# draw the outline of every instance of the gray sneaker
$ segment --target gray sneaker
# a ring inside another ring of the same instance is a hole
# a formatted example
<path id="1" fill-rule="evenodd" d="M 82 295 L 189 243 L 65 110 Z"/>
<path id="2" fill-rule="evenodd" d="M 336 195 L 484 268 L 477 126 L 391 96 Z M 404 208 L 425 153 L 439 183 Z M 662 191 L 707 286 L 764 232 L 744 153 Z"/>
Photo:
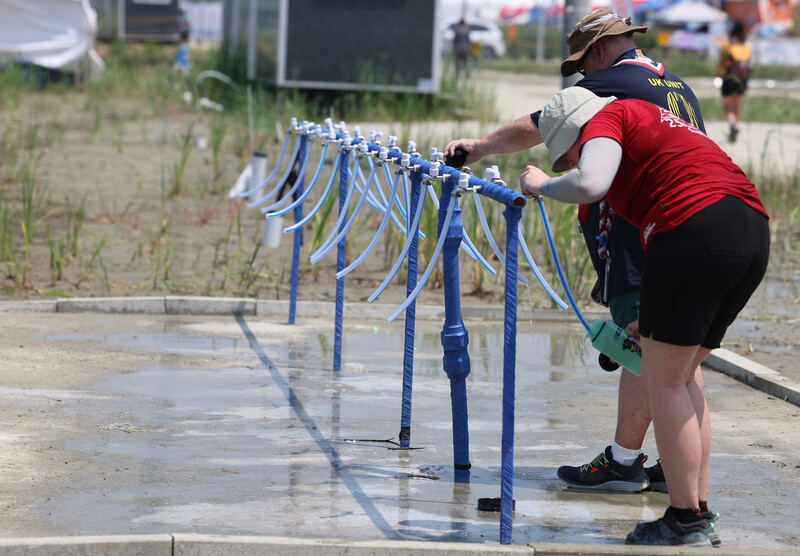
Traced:
<path id="1" fill-rule="evenodd" d="M 656 521 L 638 523 L 634 531 L 627 535 L 625 543 L 636 545 L 684 546 L 697 547 L 713 547 L 708 532 L 710 525 L 710 521 L 699 516 L 697 521 L 688 524 L 684 524 L 677 521 L 668 508 L 664 516 Z"/>

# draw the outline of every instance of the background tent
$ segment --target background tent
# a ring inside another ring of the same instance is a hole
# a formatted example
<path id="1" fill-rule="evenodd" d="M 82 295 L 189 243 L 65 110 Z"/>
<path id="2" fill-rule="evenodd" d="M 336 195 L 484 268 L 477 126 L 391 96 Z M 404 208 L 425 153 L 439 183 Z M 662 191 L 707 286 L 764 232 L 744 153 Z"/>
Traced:
<path id="1" fill-rule="evenodd" d="M 651 24 L 676 25 L 689 25 L 697 27 L 718 22 L 725 22 L 728 17 L 726 13 L 715 8 L 703 2 L 689 1 L 684 1 L 664 8 L 654 13 L 651 13 L 649 19 Z"/>
<path id="2" fill-rule="evenodd" d="M 79 80 L 88 77 L 102 69 L 104 63 L 93 48 L 97 29 L 96 14 L 87 0 L 0 0 L 0 63 L 15 62 L 33 65 L 55 71 L 73 74 Z"/>

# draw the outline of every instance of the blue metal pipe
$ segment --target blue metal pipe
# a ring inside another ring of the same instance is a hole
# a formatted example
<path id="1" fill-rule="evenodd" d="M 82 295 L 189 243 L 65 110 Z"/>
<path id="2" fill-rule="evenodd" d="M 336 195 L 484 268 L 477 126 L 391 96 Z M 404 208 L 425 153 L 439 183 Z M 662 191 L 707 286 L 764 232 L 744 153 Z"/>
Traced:
<path id="1" fill-rule="evenodd" d="M 404 344 L 402 403 L 400 441 L 401 448 L 409 448 L 411 435 L 411 407 L 415 330 L 415 301 L 406 308 Z M 425 194 L 422 188 L 422 176 L 417 172 L 412 172 L 410 179 L 410 194 L 408 210 L 408 225 L 407 234 L 412 238 L 408 253 L 407 264 L 407 295 L 414 291 L 417 283 L 417 262 L 419 237 L 418 218 L 411 218 L 424 208 L 420 202 L 420 196 Z"/>
<path id="2" fill-rule="evenodd" d="M 441 335 L 441 339 L 444 351 L 443 362 L 443 369 L 450 380 L 454 468 L 454 482 L 468 482 L 470 477 L 468 415 L 466 389 L 466 378 L 470 371 L 470 362 L 467 346 L 469 342 L 468 333 L 461 318 L 458 256 L 459 248 L 463 238 L 463 228 L 460 209 L 457 205 L 457 198 L 452 195 L 452 190 L 458 179 L 450 179 L 443 182 L 439 211 L 439 235 L 446 234 L 442 257 L 443 264 L 445 321 Z M 448 227 L 444 229 L 444 223 L 451 201 L 454 205 Z"/>
<path id="3" fill-rule="evenodd" d="M 296 308 L 299 276 L 300 253 L 302 242 L 302 228 L 297 228 L 294 233 L 293 254 L 289 316 L 289 324 L 295 324 L 296 316 Z M 299 138 L 299 150 L 300 164 L 302 166 L 308 154 L 307 147 L 308 136 L 304 135 Z M 302 203 L 295 208 L 295 222 L 302 220 Z M 302 196 L 304 184 L 304 176 L 300 175 L 298 178 L 299 187 L 298 192 Z"/>
<path id="4" fill-rule="evenodd" d="M 521 217 L 521 209 L 508 205 L 503 213 L 506 219 L 506 261 L 504 338 L 503 387 L 502 409 L 501 488 L 500 541 L 503 545 L 511 543 L 512 537 L 514 430 L 516 340 L 518 253 L 519 221 Z"/>
<path id="5" fill-rule="evenodd" d="M 344 281 L 346 277 L 343 276 L 336 278 L 335 320 L 334 341 L 333 371 L 337 372 L 341 370 L 341 361 L 343 330 Z M 340 173 L 339 210 L 340 216 L 338 229 L 340 233 L 344 225 L 343 217 L 347 209 L 346 197 L 351 193 L 347 189 L 349 169 L 349 152 L 346 148 L 341 151 Z M 345 267 L 346 247 L 346 238 L 342 237 L 338 244 L 337 255 L 337 271 L 341 271 Z"/>

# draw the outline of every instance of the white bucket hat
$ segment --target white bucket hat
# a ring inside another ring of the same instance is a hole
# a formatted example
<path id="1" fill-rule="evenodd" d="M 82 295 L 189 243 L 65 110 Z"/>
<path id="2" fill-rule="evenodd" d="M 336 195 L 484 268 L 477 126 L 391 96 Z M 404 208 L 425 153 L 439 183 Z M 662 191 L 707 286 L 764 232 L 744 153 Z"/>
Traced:
<path id="1" fill-rule="evenodd" d="M 573 86 L 562 90 L 551 97 L 545 106 L 539 118 L 539 129 L 544 142 L 550 153 L 553 161 L 552 168 L 553 172 L 565 172 L 568 168 L 567 162 L 561 158 L 571 147 L 577 139 L 581 128 L 596 114 L 607 105 L 617 98 L 613 96 L 601 98 L 583 87 Z"/>

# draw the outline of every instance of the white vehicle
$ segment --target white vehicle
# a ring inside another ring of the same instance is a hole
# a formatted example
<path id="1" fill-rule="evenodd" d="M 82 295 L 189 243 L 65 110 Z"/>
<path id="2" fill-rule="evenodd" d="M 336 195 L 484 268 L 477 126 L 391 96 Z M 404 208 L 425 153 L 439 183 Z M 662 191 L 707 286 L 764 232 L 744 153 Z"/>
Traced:
<path id="1" fill-rule="evenodd" d="M 481 44 L 481 56 L 484 58 L 497 58 L 506 56 L 506 47 L 503 34 L 497 25 L 491 21 L 466 17 L 465 20 L 470 28 L 470 42 Z M 452 51 L 454 32 L 454 28 L 459 23 L 459 19 L 446 21 L 441 27 L 441 38 L 443 46 L 443 52 L 448 53 Z"/>

